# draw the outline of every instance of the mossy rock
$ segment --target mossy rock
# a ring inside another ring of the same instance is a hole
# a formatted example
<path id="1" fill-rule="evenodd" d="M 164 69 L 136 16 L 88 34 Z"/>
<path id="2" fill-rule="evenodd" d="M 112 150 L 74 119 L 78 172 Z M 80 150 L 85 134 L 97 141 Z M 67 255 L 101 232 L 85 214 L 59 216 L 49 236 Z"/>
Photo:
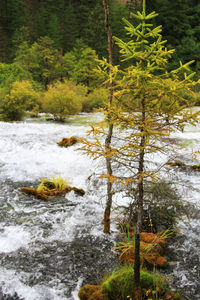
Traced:
<path id="1" fill-rule="evenodd" d="M 100 289 L 93 293 L 89 298 L 89 300 L 108 300 L 107 296 L 106 296 L 102 293 L 102 289 L 100 287 Z"/>
<path id="2" fill-rule="evenodd" d="M 196 165 L 192 165 L 192 169 L 196 171 L 200 171 L 200 164 Z"/>
<path id="3" fill-rule="evenodd" d="M 167 165 L 174 167 L 175 165 L 175 167 L 179 167 L 186 168 L 185 162 L 184 164 L 182 161 L 180 161 L 176 160 L 178 161 L 175 161 L 171 162 L 173 161 L 167 162 Z"/>
<path id="4" fill-rule="evenodd" d="M 140 261 L 141 265 L 147 267 L 148 269 L 152 269 L 153 266 L 160 267 L 165 267 L 166 263 L 167 262 L 165 258 L 161 256 L 158 252 L 154 251 L 152 254 L 152 251 L 145 251 L 147 252 L 141 251 L 140 257 Z M 135 260 L 134 257 L 134 250 L 135 249 L 131 248 L 126 251 L 122 252 L 120 256 L 120 262 L 124 264 L 131 264 L 133 265 Z"/>
<path id="5" fill-rule="evenodd" d="M 42 180 L 37 189 L 29 188 L 22 188 L 21 191 L 25 193 L 30 195 L 30 194 L 35 196 L 35 197 L 43 200 L 47 200 L 51 197 L 59 195 L 66 195 L 64 194 L 71 192 L 69 191 L 74 191 L 77 195 L 82 196 L 86 193 L 85 192 L 83 189 L 75 188 L 77 187 L 72 187 L 67 184 L 66 180 L 65 180 L 60 177 L 56 177 L 58 178 L 53 178 L 52 180 L 46 179 L 42 179 Z"/>
<path id="6" fill-rule="evenodd" d="M 133 298 L 134 284 L 134 268 L 131 266 L 126 265 L 115 271 L 106 279 L 102 285 L 102 289 L 103 293 L 107 296 L 109 300 L 123 300 L 128 299 L 128 296 L 132 298 Z M 159 275 L 146 272 L 147 271 L 141 271 L 140 277 L 141 281 L 141 285 L 143 293 L 143 297 L 148 289 L 153 290 L 160 285 L 160 290 L 163 289 L 163 284 L 164 280 Z"/>
<path id="7" fill-rule="evenodd" d="M 152 266 L 160 267 L 164 267 L 166 264 L 166 259 L 160 255 L 164 252 L 165 246 L 165 241 L 162 235 L 144 232 L 142 232 L 140 238 L 141 236 L 140 247 L 140 262 L 142 266 L 146 266 L 148 269 L 154 267 Z M 120 252 L 120 262 L 123 263 L 134 264 L 134 255 L 135 257 L 134 250 L 134 239 L 133 237 L 133 241 L 126 242 L 122 242 L 116 247 L 113 249 L 117 252 Z"/>
<path id="8" fill-rule="evenodd" d="M 79 142 L 79 139 L 76 137 L 73 136 L 69 138 L 62 138 L 62 140 L 56 144 L 58 144 L 58 146 L 63 147 L 68 147 L 73 145 Z"/>
<path id="9" fill-rule="evenodd" d="M 103 295 L 101 286 L 99 285 L 90 285 L 88 284 L 84 286 L 79 290 L 78 297 L 82 300 L 107 300 L 108 298 L 104 295 Z"/>
<path id="10" fill-rule="evenodd" d="M 117 299 L 127 299 L 127 296 L 131 296 L 134 294 L 133 293 L 134 271 L 132 267 L 126 266 L 122 268 L 113 272 L 104 282 L 102 286 L 103 293 L 107 295 L 108 299 L 112 300 Z"/>
<path id="11" fill-rule="evenodd" d="M 80 289 L 78 295 L 81 300 L 121 300 L 134 299 L 133 295 L 134 289 L 134 267 L 130 265 L 126 265 L 120 267 L 112 272 L 109 276 L 104 279 L 101 285 L 86 285 Z M 152 273 L 142 270 L 141 269 L 140 276 L 140 281 L 142 293 L 142 299 L 151 299 L 153 300 L 160 299 L 182 300 L 181 296 L 177 293 L 172 292 L 167 286 L 165 278 L 156 273 Z"/>
<path id="12" fill-rule="evenodd" d="M 79 196 L 83 196 L 85 193 L 86 192 L 82 189 L 77 188 L 75 187 L 71 187 L 71 192 L 73 190 L 75 193 L 76 194 Z"/>

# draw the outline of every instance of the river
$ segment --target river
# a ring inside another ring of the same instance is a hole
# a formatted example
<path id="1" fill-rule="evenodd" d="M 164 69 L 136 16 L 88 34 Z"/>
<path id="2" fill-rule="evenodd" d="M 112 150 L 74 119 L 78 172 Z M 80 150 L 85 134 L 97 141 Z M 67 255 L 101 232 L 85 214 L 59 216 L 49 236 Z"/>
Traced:
<path id="1" fill-rule="evenodd" d="M 1 188 L 0 199 L 0 300 L 15 300 L 19 299 L 28 300 L 78 300 L 77 291 L 84 282 L 94 283 L 98 282 L 103 274 L 116 266 L 118 259 L 115 254 L 111 251 L 117 232 L 115 224 L 112 225 L 112 233 L 109 237 L 102 233 L 103 227 L 102 223 L 105 197 L 105 183 L 92 175 L 100 172 L 103 162 L 98 160 L 94 161 L 77 150 L 77 145 L 67 148 L 61 148 L 56 144 L 64 137 L 86 137 L 90 122 L 93 123 L 103 118 L 101 114 L 83 114 L 79 116 L 71 117 L 68 123 L 62 124 L 40 120 L 28 119 L 23 122 L 5 123 L 0 121 L 0 184 Z M 174 263 L 168 272 L 171 276 L 171 284 L 177 288 L 184 294 L 186 299 L 200 299 L 199 275 L 200 241 L 199 235 L 200 227 L 200 193 L 194 189 L 189 188 L 184 195 L 187 200 L 195 205 L 189 221 L 185 220 L 179 222 L 180 236 L 171 248 Z M 82 197 L 78 196 L 71 192 L 65 196 L 56 197 L 46 202 L 23 194 L 20 190 L 23 187 L 36 187 L 42 178 L 50 178 L 61 176 L 73 186 L 84 189 L 87 193 Z M 200 144 L 200 126 L 195 127 L 188 127 L 184 133 L 174 133 L 173 138 L 184 143 L 186 148 L 198 149 Z M 176 170 L 182 183 L 193 188 L 200 188 L 199 171 L 191 172 Z M 197 163 L 200 163 L 199 158 L 197 154 Z M 183 158 L 187 161 L 188 157 Z"/>

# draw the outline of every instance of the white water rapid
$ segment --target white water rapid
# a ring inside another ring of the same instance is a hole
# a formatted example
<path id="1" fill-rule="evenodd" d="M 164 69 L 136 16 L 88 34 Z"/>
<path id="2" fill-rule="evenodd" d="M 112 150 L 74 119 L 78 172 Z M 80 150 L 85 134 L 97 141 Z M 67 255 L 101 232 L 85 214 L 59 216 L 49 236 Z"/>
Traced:
<path id="1" fill-rule="evenodd" d="M 62 124 L 51 123 L 44 120 L 27 120 L 23 122 L 9 123 L 0 122 L 0 263 L 0 299 L 5 300 L 73 300 L 78 300 L 77 292 L 83 282 L 96 283 L 106 271 L 111 269 L 116 265 L 118 258 L 111 250 L 116 230 L 114 224 L 112 228 L 113 235 L 107 237 L 102 232 L 103 227 L 102 223 L 105 197 L 105 184 L 99 179 L 90 180 L 92 174 L 100 172 L 101 162 L 92 160 L 88 157 L 77 151 L 78 145 L 67 148 L 61 148 L 56 144 L 64 137 L 85 137 L 90 122 L 96 122 L 102 118 L 101 114 L 84 114 L 70 119 L 70 123 Z M 200 299 L 199 275 L 200 241 L 199 235 L 200 227 L 200 192 L 188 188 L 184 198 L 195 204 L 193 215 L 189 221 L 181 221 L 179 225 L 181 235 L 176 244 L 173 257 L 175 261 L 169 272 L 172 277 L 172 285 L 185 294 L 186 299 Z M 84 189 L 86 193 L 83 197 L 77 196 L 72 192 L 63 197 L 56 197 L 47 202 L 35 199 L 24 194 L 19 190 L 23 187 L 36 187 L 41 178 L 50 178 L 61 176 L 72 186 Z M 187 128 L 185 133 L 172 135 L 174 139 L 184 142 L 187 148 L 199 149 L 200 143 L 200 126 Z M 177 170 L 179 179 L 185 185 L 200 189 L 199 172 L 185 172 Z M 187 161 L 188 157 L 182 151 L 183 158 Z M 198 154 L 196 164 L 200 163 Z"/>

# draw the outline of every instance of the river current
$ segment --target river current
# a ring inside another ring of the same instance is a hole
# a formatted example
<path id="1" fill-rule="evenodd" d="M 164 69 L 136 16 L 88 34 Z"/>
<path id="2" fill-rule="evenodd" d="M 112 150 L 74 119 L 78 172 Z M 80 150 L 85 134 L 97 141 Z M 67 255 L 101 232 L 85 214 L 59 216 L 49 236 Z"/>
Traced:
<path id="1" fill-rule="evenodd" d="M 103 226 L 102 222 L 105 198 L 105 182 L 92 175 L 101 173 L 102 161 L 98 160 L 94 161 L 77 150 L 77 145 L 67 148 L 61 148 L 56 144 L 64 137 L 86 137 L 89 124 L 102 119 L 102 114 L 85 114 L 70 118 L 70 123 L 58 124 L 43 120 L 37 121 L 28 119 L 23 122 L 8 123 L 0 122 L 0 264 L 0 300 L 15 300 L 19 299 L 28 300 L 78 300 L 77 291 L 83 283 L 97 283 L 105 273 L 116 266 L 118 258 L 111 250 L 117 233 L 114 221 L 112 227 L 112 234 L 108 236 L 103 234 Z M 172 258 L 173 262 L 168 270 L 172 286 L 184 294 L 185 299 L 200 299 L 200 289 L 199 285 L 200 275 L 199 263 L 200 257 L 200 239 L 199 235 L 200 227 L 200 190 L 199 171 L 185 171 L 176 169 L 175 172 L 184 187 L 184 199 L 194 204 L 189 221 L 185 219 L 178 223 L 180 234 L 176 242 L 171 247 Z M 86 193 L 83 197 L 78 196 L 71 192 L 65 196 L 56 197 L 46 202 L 23 194 L 20 190 L 23 187 L 36 187 L 42 178 L 50 178 L 61 176 L 72 186 L 85 189 Z M 191 158 L 186 155 L 186 149 L 198 150 L 200 145 L 200 126 L 195 127 L 188 127 L 184 133 L 174 133 L 172 137 L 183 144 L 182 159 L 191 165 Z M 200 164 L 200 158 L 198 153 L 196 164 Z"/>

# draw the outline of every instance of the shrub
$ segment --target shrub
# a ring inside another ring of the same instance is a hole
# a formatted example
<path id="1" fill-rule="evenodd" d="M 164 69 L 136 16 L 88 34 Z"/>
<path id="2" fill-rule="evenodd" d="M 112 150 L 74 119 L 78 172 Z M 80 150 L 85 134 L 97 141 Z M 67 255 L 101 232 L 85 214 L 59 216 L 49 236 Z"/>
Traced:
<path id="1" fill-rule="evenodd" d="M 44 96 L 43 105 L 43 109 L 45 112 L 52 113 L 57 120 L 64 120 L 66 116 L 66 115 L 70 115 L 75 114 L 80 112 L 82 107 L 82 103 L 87 91 L 88 90 L 84 87 L 79 85 L 76 86 L 73 82 L 67 81 L 63 82 L 65 83 L 59 82 L 55 83 L 57 84 L 51 85 L 49 86 L 47 92 L 45 92 Z"/>
<path id="2" fill-rule="evenodd" d="M 104 103 L 106 103 L 108 99 L 108 89 L 102 88 L 96 88 L 94 91 L 89 94 L 83 103 L 83 111 L 90 112 L 103 107 Z"/>
<path id="3" fill-rule="evenodd" d="M 25 112 L 25 110 L 31 110 L 36 106 L 38 105 L 39 93 L 35 92 L 30 82 L 26 80 L 24 80 L 19 82 L 17 81 L 12 84 L 10 92 L 3 97 L 1 104 L 1 112 L 3 120 L 21 120 Z"/>

